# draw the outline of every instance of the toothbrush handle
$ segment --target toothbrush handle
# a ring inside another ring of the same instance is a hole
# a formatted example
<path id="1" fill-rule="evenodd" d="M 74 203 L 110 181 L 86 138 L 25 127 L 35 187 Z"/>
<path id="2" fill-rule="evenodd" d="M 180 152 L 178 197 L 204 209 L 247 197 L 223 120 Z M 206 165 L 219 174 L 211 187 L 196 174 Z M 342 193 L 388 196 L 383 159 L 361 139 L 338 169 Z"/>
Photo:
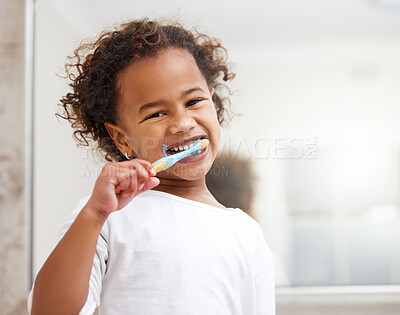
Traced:
<path id="1" fill-rule="evenodd" d="M 180 160 L 186 157 L 192 153 L 203 148 L 201 144 L 199 139 L 192 148 L 176 154 L 164 157 L 160 159 L 153 163 L 152 164 L 153 168 L 156 172 L 157 173 L 167 169 L 173 165 Z M 115 194 L 119 194 L 121 191 L 117 190 Z M 209 143 L 207 142 L 206 146 Z"/>
<path id="2" fill-rule="evenodd" d="M 152 164 L 153 168 L 155 171 L 157 173 L 165 169 L 168 164 L 168 162 L 166 161 L 157 161 Z"/>

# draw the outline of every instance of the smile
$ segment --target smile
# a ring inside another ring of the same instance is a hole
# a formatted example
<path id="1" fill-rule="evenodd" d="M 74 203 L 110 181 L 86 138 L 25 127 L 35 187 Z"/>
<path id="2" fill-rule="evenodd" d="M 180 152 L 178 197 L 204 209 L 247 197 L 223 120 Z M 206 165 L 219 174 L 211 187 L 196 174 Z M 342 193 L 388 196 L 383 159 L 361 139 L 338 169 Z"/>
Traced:
<path id="1" fill-rule="evenodd" d="M 189 141 L 184 143 L 185 144 L 176 145 L 168 147 L 168 146 L 164 144 L 162 145 L 162 149 L 164 156 L 169 156 L 189 149 L 193 147 L 194 143 L 198 140 L 205 139 L 207 139 L 207 137 L 203 136 L 192 139 L 192 140 Z M 198 153 L 199 152 L 195 152 L 190 155 L 194 155 Z"/>

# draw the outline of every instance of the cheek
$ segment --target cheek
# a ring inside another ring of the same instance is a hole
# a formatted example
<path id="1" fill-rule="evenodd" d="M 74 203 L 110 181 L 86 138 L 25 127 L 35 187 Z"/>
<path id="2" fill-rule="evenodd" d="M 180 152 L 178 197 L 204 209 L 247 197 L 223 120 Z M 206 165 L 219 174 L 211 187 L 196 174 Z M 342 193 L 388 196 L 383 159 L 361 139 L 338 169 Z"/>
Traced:
<path id="1" fill-rule="evenodd" d="M 143 153 L 143 155 L 145 155 L 149 157 L 155 154 L 155 151 L 157 155 L 158 154 L 162 145 L 162 139 L 158 138 L 157 136 L 153 134 L 154 135 L 149 135 L 142 138 L 141 145 L 141 150 Z"/>
<path id="2" fill-rule="evenodd" d="M 153 158 L 154 152 L 157 151 L 162 144 L 162 139 L 159 138 L 159 133 L 157 129 L 153 130 L 150 128 L 135 128 L 130 130 L 130 135 L 131 135 L 130 139 L 136 153 L 139 158 L 147 160 Z"/>
<path id="3" fill-rule="evenodd" d="M 208 113 L 208 128 L 210 133 L 211 131 L 211 135 L 209 135 L 213 138 L 214 144 L 217 148 L 218 147 L 220 140 L 220 136 L 221 130 L 220 123 L 219 125 L 217 114 L 214 108 Z"/>
<path id="4" fill-rule="evenodd" d="M 204 114 L 209 120 L 210 121 L 216 122 L 219 126 L 218 119 L 217 110 L 213 102 L 211 102 L 206 106 L 204 108 Z"/>
<path id="5" fill-rule="evenodd" d="M 221 131 L 219 123 L 217 122 L 216 126 L 215 139 L 216 148 L 218 148 L 220 143 L 220 137 Z"/>

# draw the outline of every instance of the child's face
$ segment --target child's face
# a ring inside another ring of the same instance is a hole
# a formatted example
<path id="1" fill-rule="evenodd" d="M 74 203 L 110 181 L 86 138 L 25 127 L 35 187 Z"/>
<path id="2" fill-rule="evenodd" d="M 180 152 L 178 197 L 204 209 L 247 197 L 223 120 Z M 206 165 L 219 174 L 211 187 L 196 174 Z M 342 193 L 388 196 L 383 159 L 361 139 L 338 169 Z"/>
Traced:
<path id="1" fill-rule="evenodd" d="M 168 147 L 194 138 L 207 137 L 210 142 L 205 153 L 175 164 L 169 169 L 159 173 L 159 177 L 190 180 L 197 179 L 205 175 L 210 168 L 215 158 L 220 138 L 220 128 L 215 107 L 212 101 L 213 89 L 209 89 L 206 81 L 199 69 L 193 56 L 187 50 L 170 48 L 163 51 L 156 57 L 143 59 L 131 65 L 120 74 L 118 83 L 120 99 L 117 109 L 118 119 L 117 126 L 106 123 L 107 128 L 121 151 L 130 154 L 134 152 L 137 158 L 147 160 L 153 163 L 164 156 L 163 145 Z"/>

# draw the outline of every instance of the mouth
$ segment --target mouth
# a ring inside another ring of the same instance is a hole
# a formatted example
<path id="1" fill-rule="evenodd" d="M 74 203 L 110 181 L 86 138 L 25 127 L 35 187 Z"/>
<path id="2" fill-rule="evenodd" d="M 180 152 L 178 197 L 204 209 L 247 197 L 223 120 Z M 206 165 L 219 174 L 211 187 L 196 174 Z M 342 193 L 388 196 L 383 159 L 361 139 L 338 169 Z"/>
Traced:
<path id="1" fill-rule="evenodd" d="M 193 138 L 176 145 L 168 146 L 164 144 L 162 145 L 162 149 L 164 156 L 170 156 L 189 149 L 190 148 L 194 145 L 196 141 L 204 139 L 208 139 L 209 138 L 205 136 L 201 136 L 199 137 Z M 190 155 L 195 155 L 200 151 L 196 151 Z M 201 150 L 202 151 L 205 149 Z"/>

